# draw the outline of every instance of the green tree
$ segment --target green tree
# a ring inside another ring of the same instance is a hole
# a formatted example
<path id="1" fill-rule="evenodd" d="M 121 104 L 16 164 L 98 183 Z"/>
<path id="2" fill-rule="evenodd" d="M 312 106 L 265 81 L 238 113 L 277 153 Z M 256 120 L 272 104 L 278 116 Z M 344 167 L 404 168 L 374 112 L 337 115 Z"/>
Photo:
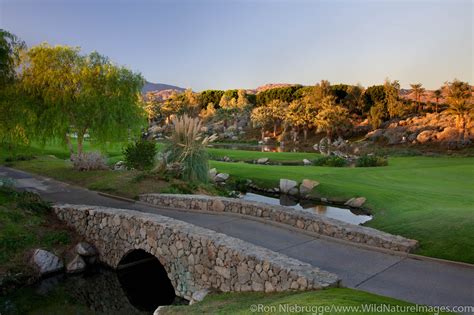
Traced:
<path id="1" fill-rule="evenodd" d="M 307 138 L 307 133 L 310 127 L 311 128 L 313 123 L 313 119 L 317 112 L 317 107 L 311 102 L 309 97 L 302 97 L 304 98 L 297 99 L 290 103 L 286 112 L 285 120 L 288 125 L 292 126 L 293 130 L 293 141 L 296 143 L 300 128 L 304 129 L 303 130 L 303 136 L 305 141 Z"/>
<path id="2" fill-rule="evenodd" d="M 373 129 L 378 129 L 386 118 L 387 114 L 386 106 L 385 104 L 381 102 L 376 102 L 370 109 L 369 116 L 369 120 L 371 124 Z"/>
<path id="3" fill-rule="evenodd" d="M 446 111 L 448 113 L 456 116 L 457 122 L 458 127 L 462 130 L 461 141 L 464 141 L 467 127 L 467 125 L 474 116 L 474 104 L 472 94 L 471 87 L 469 83 L 460 81 L 456 79 L 452 82 L 446 82 L 444 88 L 446 92 L 446 99 L 449 107 Z"/>
<path id="4" fill-rule="evenodd" d="M 398 117 L 402 118 L 405 114 L 405 108 L 404 103 L 400 101 L 399 97 L 400 85 L 398 80 L 392 81 L 386 78 L 384 85 L 386 104 L 388 114 L 390 118 Z"/>
<path id="5" fill-rule="evenodd" d="M 442 89 L 438 89 L 433 92 L 433 96 L 435 97 L 436 100 L 435 111 L 437 114 L 438 112 L 439 99 L 442 97 Z"/>
<path id="6" fill-rule="evenodd" d="M 420 113 L 421 113 L 421 101 L 420 103 L 421 98 L 424 94 L 425 93 L 425 89 L 423 88 L 421 83 L 417 83 L 415 84 L 410 84 L 410 85 L 412 89 L 412 93 L 414 94 L 415 100 L 417 103 L 417 112 Z"/>
<path id="7" fill-rule="evenodd" d="M 268 107 L 264 106 L 259 106 L 261 107 L 256 107 L 252 110 L 251 115 L 251 120 L 255 128 L 256 127 L 260 127 L 261 129 L 261 139 L 264 140 L 265 136 L 265 130 L 268 125 L 272 122 L 272 113 L 270 109 Z"/>
<path id="8" fill-rule="evenodd" d="M 15 35 L 3 29 L 0 29 L 0 88 L 4 87 L 7 84 L 13 82 L 16 76 L 16 69 L 20 60 L 20 53 L 26 48 L 26 44 Z"/>
<path id="9" fill-rule="evenodd" d="M 88 55 L 81 55 L 79 48 L 64 46 L 51 46 L 46 43 L 32 48 L 26 54 L 21 65 L 20 83 L 21 91 L 30 99 L 30 107 L 36 117 L 35 132 L 37 137 L 44 141 L 55 138 L 65 139 L 70 145 L 70 135 L 74 132 L 77 136 L 77 155 L 82 155 L 84 138 L 87 134 L 100 143 L 113 140 L 122 140 L 128 138 L 131 131 L 139 131 L 146 117 L 140 97 L 140 92 L 144 82 L 141 76 L 123 67 L 117 66 L 107 58 L 95 52 Z M 74 149 L 69 145 L 72 154 Z"/>
<path id="10" fill-rule="evenodd" d="M 24 98 L 22 94 L 17 92 L 17 67 L 19 63 L 21 53 L 26 47 L 25 43 L 13 34 L 0 28 L 0 143 L 7 143 L 10 147 L 18 143 L 27 143 L 29 138 L 28 132 L 30 131 L 29 125 L 34 119 L 25 104 Z"/>
<path id="11" fill-rule="evenodd" d="M 283 124 L 284 121 L 286 117 L 286 112 L 288 107 L 288 103 L 287 102 L 276 99 L 274 100 L 273 100 L 268 104 L 265 106 L 270 110 L 273 122 L 273 136 L 276 137 L 277 131 L 278 126 Z"/>
<path id="12" fill-rule="evenodd" d="M 330 141 L 332 141 L 335 135 L 341 135 L 342 132 L 350 126 L 349 111 L 345 108 L 341 106 L 336 104 L 336 99 L 333 95 L 329 95 L 323 98 L 321 103 L 321 107 L 318 113 L 314 118 L 314 123 L 317 127 L 318 132 L 325 132 Z"/>

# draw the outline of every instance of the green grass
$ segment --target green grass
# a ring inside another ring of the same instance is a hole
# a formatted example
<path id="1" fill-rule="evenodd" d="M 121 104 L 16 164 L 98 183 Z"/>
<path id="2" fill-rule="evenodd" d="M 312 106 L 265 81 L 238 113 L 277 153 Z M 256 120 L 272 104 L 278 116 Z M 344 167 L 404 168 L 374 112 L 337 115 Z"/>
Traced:
<path id="1" fill-rule="evenodd" d="M 48 205 L 38 200 L 35 196 L 30 193 L 18 193 L 8 188 L 0 188 L 0 281 L 5 289 L 22 281 L 27 281 L 33 274 L 27 262 L 30 251 L 35 248 L 41 248 L 53 251 L 57 253 L 64 251 L 72 242 L 75 236 L 71 231 L 58 222 L 58 221 L 50 211 Z"/>
<path id="2" fill-rule="evenodd" d="M 255 160 L 261 158 L 268 158 L 272 161 L 279 162 L 302 162 L 303 159 L 313 160 L 320 155 L 316 153 L 292 152 L 266 152 L 254 151 L 236 150 L 224 149 L 212 148 L 208 148 L 208 153 L 212 159 L 221 159 L 226 156 L 235 161 L 250 161 Z"/>
<path id="3" fill-rule="evenodd" d="M 267 294 L 263 293 L 228 293 L 209 295 L 202 302 L 189 306 L 170 306 L 164 309 L 163 314 L 185 314 L 189 315 L 198 314 L 285 314 L 371 314 L 376 314 L 376 312 L 369 312 L 357 311 L 356 307 L 362 308 L 362 305 L 386 305 L 396 307 L 413 306 L 414 304 L 361 291 L 344 288 L 335 288 L 326 290 L 303 292 L 288 292 Z M 302 308 L 303 312 L 282 312 L 285 306 L 292 306 L 296 305 Z M 261 305 L 265 307 L 267 311 L 259 312 L 251 312 L 252 305 Z M 394 312 L 390 314 L 430 314 L 428 313 Z M 321 310 L 317 308 L 328 307 L 330 311 Z M 315 312 L 310 308 L 315 308 Z"/>
<path id="4" fill-rule="evenodd" d="M 322 184 L 316 189 L 322 196 L 349 198 L 355 196 L 365 196 L 368 200 L 367 205 L 373 210 L 375 217 L 365 225 L 391 233 L 419 240 L 421 246 L 417 253 L 428 256 L 460 261 L 474 263 L 474 243 L 472 239 L 474 232 L 474 157 L 391 157 L 387 167 L 364 168 L 345 168 L 289 166 L 273 166 L 211 161 L 211 166 L 217 168 L 219 172 L 226 172 L 237 178 L 250 179 L 263 186 L 276 187 L 280 178 L 286 178 L 300 181 L 305 178 L 316 180 Z"/>

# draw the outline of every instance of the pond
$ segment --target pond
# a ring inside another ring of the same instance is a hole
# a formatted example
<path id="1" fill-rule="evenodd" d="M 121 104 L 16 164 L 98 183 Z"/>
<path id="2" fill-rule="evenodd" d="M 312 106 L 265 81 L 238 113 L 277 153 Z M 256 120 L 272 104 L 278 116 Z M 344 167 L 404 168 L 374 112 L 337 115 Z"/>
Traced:
<path id="1" fill-rule="evenodd" d="M 220 143 L 215 143 L 207 146 L 213 148 L 227 149 L 234 150 L 258 151 L 263 152 L 306 152 L 313 153 L 317 152 L 311 147 L 293 146 L 283 146 L 267 144 L 260 144 L 262 145 L 239 143 L 232 144 Z"/>
<path id="2" fill-rule="evenodd" d="M 148 259 L 138 264 L 133 264 L 129 267 L 114 271 L 105 267 L 97 266 L 83 274 L 75 275 L 60 274 L 43 280 L 33 285 L 21 288 L 6 296 L 0 296 L 0 315 L 30 313 L 39 314 L 152 314 L 159 305 L 180 304 L 188 304 L 185 300 L 174 296 L 174 290 L 170 290 L 166 273 L 163 275 L 161 267 L 156 265 L 156 261 Z"/>
<path id="3" fill-rule="evenodd" d="M 243 200 L 254 201 L 275 205 L 281 205 L 322 215 L 348 223 L 358 225 L 366 222 L 372 219 L 372 216 L 361 210 L 356 210 L 354 209 L 337 207 L 315 202 L 315 201 L 302 200 L 300 201 L 289 196 L 283 195 L 278 198 L 271 197 L 253 193 L 246 193 L 241 197 Z"/>

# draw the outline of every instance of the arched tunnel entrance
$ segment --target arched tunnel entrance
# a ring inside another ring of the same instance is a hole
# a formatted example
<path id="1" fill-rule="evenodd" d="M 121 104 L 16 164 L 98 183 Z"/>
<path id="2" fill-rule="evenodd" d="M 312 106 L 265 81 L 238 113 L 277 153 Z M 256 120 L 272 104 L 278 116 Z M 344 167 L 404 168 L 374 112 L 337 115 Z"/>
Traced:
<path id="1" fill-rule="evenodd" d="M 167 275 L 166 270 L 157 258 L 151 254 L 143 250 L 133 250 L 122 258 L 118 266 L 117 271 L 119 281 L 127 297 L 132 305 L 139 310 L 143 311 L 152 312 L 160 305 L 168 305 L 172 304 L 176 297 L 174 288 L 170 280 Z"/>

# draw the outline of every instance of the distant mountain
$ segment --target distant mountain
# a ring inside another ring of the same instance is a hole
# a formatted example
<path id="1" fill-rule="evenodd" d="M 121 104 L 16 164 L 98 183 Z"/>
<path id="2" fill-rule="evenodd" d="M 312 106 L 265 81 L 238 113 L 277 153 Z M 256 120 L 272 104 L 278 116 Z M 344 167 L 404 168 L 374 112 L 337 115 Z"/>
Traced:
<path id="1" fill-rule="evenodd" d="M 149 92 L 159 92 L 165 90 L 175 90 L 179 92 L 181 92 L 185 90 L 184 88 L 176 86 L 166 84 L 158 83 L 154 83 L 146 81 L 146 82 L 143 88 L 142 89 L 142 93 L 145 94 Z"/>

